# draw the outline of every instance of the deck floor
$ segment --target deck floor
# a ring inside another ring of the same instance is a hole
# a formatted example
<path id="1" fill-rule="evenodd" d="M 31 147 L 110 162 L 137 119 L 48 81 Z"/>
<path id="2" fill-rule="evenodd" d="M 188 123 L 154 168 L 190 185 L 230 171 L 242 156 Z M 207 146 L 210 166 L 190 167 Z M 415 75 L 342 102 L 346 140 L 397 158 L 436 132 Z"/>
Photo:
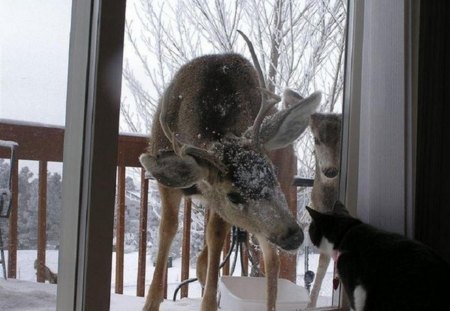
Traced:
<path id="1" fill-rule="evenodd" d="M 57 288 L 55 284 L 41 283 L 12 279 L 5 280 L 0 277 L 0 310 L 17 311 L 56 311 L 56 294 Z M 141 311 L 144 304 L 144 298 L 127 295 L 111 294 L 111 302 L 110 311 L 136 310 Z M 201 298 L 185 298 L 175 302 L 168 300 L 164 301 L 159 311 L 198 311 L 200 308 Z M 325 297 L 319 297 L 320 305 L 327 305 L 329 298 Z M 231 311 L 233 310 L 219 309 L 222 311 Z"/>
<path id="2" fill-rule="evenodd" d="M 54 311 L 56 308 L 56 285 L 45 283 L 40 283 L 11 279 L 5 280 L 0 277 L 0 310 L 17 311 Z M 112 294 L 110 311 L 137 310 L 142 310 L 145 298 L 125 295 Z M 176 302 L 166 301 L 161 305 L 161 311 L 199 311 L 200 299 L 183 299 Z"/>

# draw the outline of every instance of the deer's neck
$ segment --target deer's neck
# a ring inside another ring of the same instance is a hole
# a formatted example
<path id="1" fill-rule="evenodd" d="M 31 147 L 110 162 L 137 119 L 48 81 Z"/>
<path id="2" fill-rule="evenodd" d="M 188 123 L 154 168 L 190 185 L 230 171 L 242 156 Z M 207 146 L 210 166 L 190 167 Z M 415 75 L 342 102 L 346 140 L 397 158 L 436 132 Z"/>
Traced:
<path id="1" fill-rule="evenodd" d="M 333 207 L 335 202 L 338 198 L 338 182 L 339 178 L 337 178 L 330 180 L 323 177 L 321 173 L 321 169 L 317 164 L 316 168 L 314 184 L 311 195 L 311 199 L 313 207 L 317 210 L 321 212 L 326 212 L 330 211 Z"/>

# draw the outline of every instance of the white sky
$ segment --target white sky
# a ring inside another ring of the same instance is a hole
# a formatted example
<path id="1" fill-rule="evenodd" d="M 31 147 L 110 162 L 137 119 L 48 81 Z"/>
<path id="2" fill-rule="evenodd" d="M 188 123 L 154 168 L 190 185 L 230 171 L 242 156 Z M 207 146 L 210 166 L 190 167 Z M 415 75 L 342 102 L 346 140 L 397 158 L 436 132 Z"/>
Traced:
<path id="1" fill-rule="evenodd" d="M 66 96 L 67 86 L 69 41 L 70 37 L 71 0 L 0 0 L 0 119 L 9 119 L 59 125 L 65 125 Z M 127 59 L 134 58 L 134 52 L 126 45 Z M 137 0 L 128 0 L 126 5 L 133 9 Z M 127 9 L 127 18 L 134 18 L 134 10 Z M 131 98 L 130 94 L 124 96 Z M 128 91 L 124 88 L 124 92 Z"/>
<path id="2" fill-rule="evenodd" d="M 47 0 L 43 1 L 29 0 L 0 0 L 0 118 L 39 122 L 49 124 L 64 125 L 65 119 L 68 57 L 70 26 L 71 6 L 71 0 Z"/>

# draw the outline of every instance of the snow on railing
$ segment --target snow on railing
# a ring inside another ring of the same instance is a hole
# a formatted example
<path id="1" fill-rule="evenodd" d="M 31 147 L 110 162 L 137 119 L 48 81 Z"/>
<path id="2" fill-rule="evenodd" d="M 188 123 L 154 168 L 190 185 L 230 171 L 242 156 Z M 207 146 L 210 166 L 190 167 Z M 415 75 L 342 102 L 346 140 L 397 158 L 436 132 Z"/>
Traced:
<path id="1" fill-rule="evenodd" d="M 0 140 L 0 147 L 10 148 L 12 149 L 18 146 L 18 143 L 14 141 Z"/>

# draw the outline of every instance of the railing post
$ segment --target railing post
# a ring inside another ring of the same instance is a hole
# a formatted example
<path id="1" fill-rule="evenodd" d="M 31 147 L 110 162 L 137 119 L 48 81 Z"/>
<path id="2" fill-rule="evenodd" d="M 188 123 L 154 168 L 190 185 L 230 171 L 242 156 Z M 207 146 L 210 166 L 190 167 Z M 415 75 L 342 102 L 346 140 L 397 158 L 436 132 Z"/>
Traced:
<path id="1" fill-rule="evenodd" d="M 270 157 L 277 170 L 277 177 L 284 195 L 285 194 L 289 209 L 291 210 L 293 216 L 297 217 L 297 208 L 296 187 L 292 185 L 297 169 L 297 162 L 294 150 L 292 145 L 285 148 L 272 151 Z M 288 279 L 296 283 L 296 255 L 283 252 L 280 255 L 280 277 Z"/>
<path id="2" fill-rule="evenodd" d="M 38 211 L 37 246 L 37 282 L 45 283 L 45 273 L 44 269 L 46 257 L 46 236 L 47 196 L 47 161 L 41 160 L 39 163 L 39 173 L 38 190 L 39 193 L 38 198 Z"/>
<path id="3" fill-rule="evenodd" d="M 124 243 L 125 221 L 125 166 L 118 166 L 118 178 L 117 185 L 118 189 L 117 196 L 116 223 L 116 260 L 115 289 L 115 293 L 119 294 L 123 294 L 123 279 L 124 257 Z"/>
<path id="4" fill-rule="evenodd" d="M 185 280 L 189 278 L 190 249 L 190 245 L 191 241 L 190 239 L 191 229 L 191 218 L 192 202 L 190 198 L 184 197 L 184 213 L 183 232 L 182 251 L 181 276 L 181 280 Z M 181 298 L 188 297 L 188 285 L 181 287 Z"/>
<path id="5" fill-rule="evenodd" d="M 12 168 L 11 173 L 12 171 L 12 207 L 10 216 L 9 221 L 9 226 L 8 249 L 8 278 L 16 278 L 17 264 L 17 250 L 18 232 L 17 228 L 18 216 L 18 161 L 16 158 L 11 164 Z"/>
<path id="6" fill-rule="evenodd" d="M 145 285 L 146 263 L 147 239 L 147 229 L 148 207 L 148 179 L 145 178 L 145 170 L 141 168 L 141 195 L 140 206 L 139 229 L 139 240 L 138 261 L 137 284 L 137 296 L 144 297 L 145 293 Z"/>

